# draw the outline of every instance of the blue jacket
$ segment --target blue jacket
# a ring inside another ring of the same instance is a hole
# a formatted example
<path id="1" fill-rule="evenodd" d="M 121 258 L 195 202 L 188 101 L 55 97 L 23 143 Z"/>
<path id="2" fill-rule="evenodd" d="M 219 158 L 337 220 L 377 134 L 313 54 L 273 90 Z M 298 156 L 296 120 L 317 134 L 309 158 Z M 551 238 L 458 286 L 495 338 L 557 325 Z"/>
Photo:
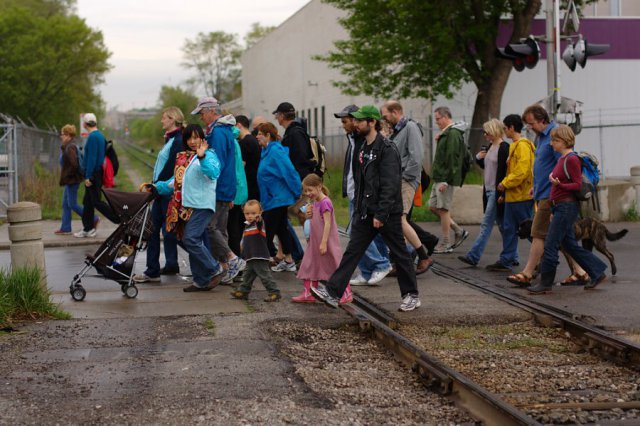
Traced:
<path id="1" fill-rule="evenodd" d="M 243 163 L 241 149 L 239 144 L 237 140 L 235 142 L 235 161 L 237 184 L 237 188 L 236 195 L 234 199 L 234 205 L 241 205 L 245 204 L 248 198 L 248 189 L 246 176 Z"/>
<path id="2" fill-rule="evenodd" d="M 279 207 L 293 205 L 300 196 L 302 188 L 300 178 L 289 157 L 289 149 L 285 147 L 278 141 L 272 141 L 263 149 L 257 175 L 257 179 L 260 192 L 263 210 L 267 211 Z"/>
<path id="3" fill-rule="evenodd" d="M 233 125 L 222 123 L 218 120 L 207 128 L 206 140 L 210 148 L 213 148 L 220 162 L 221 168 L 220 174 L 216 191 L 217 200 L 223 202 L 230 202 L 234 200 L 237 189 L 235 162 L 235 141 L 232 130 Z"/>
<path id="4" fill-rule="evenodd" d="M 184 148 L 182 142 L 182 129 L 178 128 L 173 132 L 169 134 L 165 137 L 165 144 L 159 153 L 154 166 L 153 177 L 153 182 L 163 181 L 167 181 L 173 176 L 176 157 L 179 152 L 183 151 Z"/>
<path id="5" fill-rule="evenodd" d="M 212 149 L 208 149 L 205 153 L 205 157 L 201 160 L 196 157 L 193 158 L 187 167 L 184 174 L 182 188 L 182 206 L 197 209 L 207 209 L 215 211 L 216 199 L 216 187 L 221 168 L 216 154 Z M 174 176 L 170 180 L 157 182 L 156 187 L 160 195 L 167 195 L 172 193 L 174 188 Z"/>
<path id="6" fill-rule="evenodd" d="M 98 171 L 102 176 L 102 166 L 104 161 L 106 144 L 106 139 L 102 133 L 98 130 L 95 130 L 90 133 L 85 143 L 83 151 L 82 169 L 84 172 L 85 179 L 92 179 Z"/>
<path id="7" fill-rule="evenodd" d="M 551 187 L 549 180 L 549 175 L 552 171 L 561 155 L 554 151 L 550 144 L 551 138 L 550 131 L 558 126 L 553 120 L 536 138 L 535 144 L 536 148 L 533 172 L 534 184 L 534 200 L 538 201 L 544 199 L 548 199 L 550 195 Z"/>

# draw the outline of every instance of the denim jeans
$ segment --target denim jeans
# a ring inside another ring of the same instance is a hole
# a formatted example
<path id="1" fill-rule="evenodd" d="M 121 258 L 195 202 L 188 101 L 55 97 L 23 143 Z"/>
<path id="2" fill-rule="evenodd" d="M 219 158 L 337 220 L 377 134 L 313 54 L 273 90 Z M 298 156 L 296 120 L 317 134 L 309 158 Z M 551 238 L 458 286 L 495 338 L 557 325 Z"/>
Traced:
<path id="1" fill-rule="evenodd" d="M 165 227 L 166 217 L 170 196 L 157 198 L 153 203 L 151 211 L 151 218 L 154 229 L 148 242 L 146 268 L 145 275 L 152 277 L 158 277 L 160 274 L 160 233 L 161 231 L 164 239 L 165 265 L 166 269 L 179 270 L 178 259 L 176 234 L 172 232 L 167 232 Z"/>
<path id="2" fill-rule="evenodd" d="M 290 222 L 287 218 L 287 229 L 291 236 L 291 251 L 292 259 L 296 262 L 301 261 L 304 255 L 304 251 L 295 230 Z"/>
<path id="3" fill-rule="evenodd" d="M 499 261 L 502 265 L 511 266 L 518 260 L 518 242 L 519 238 L 517 234 L 520 223 L 525 220 L 533 218 L 533 212 L 534 200 L 525 200 L 527 201 L 511 202 L 505 203 L 503 223 L 503 247 Z"/>
<path id="4" fill-rule="evenodd" d="M 62 207 L 62 220 L 60 230 L 64 232 L 71 232 L 72 212 L 76 212 L 81 218 L 85 209 L 77 203 L 77 195 L 79 183 L 75 183 L 77 184 L 65 185 L 63 190 Z M 98 217 L 94 216 L 94 224 Z"/>
<path id="5" fill-rule="evenodd" d="M 598 257 L 578 244 L 575 238 L 573 226 L 578 217 L 579 207 L 577 202 L 563 202 L 552 207 L 552 218 L 548 233 L 545 240 L 544 252 L 540 268 L 541 275 L 551 273 L 555 274 L 558 263 L 558 252 L 561 246 L 588 274 L 591 279 L 595 280 L 601 276 L 608 267 Z"/>
<path id="6" fill-rule="evenodd" d="M 377 234 L 372 242 L 368 246 L 358 265 L 362 275 L 366 280 L 370 279 L 373 272 L 390 269 L 390 262 L 388 256 L 388 250 L 380 234 Z M 349 205 L 349 212 L 353 222 L 353 213 L 355 208 L 355 204 L 354 200 L 350 200 Z M 381 246 L 384 247 L 384 251 L 381 250 Z M 351 233 L 351 229 L 348 229 L 349 233 Z"/>
<path id="7" fill-rule="evenodd" d="M 203 241 L 203 235 L 212 219 L 214 214 L 213 210 L 205 209 L 194 209 L 190 218 L 185 226 L 184 233 L 181 244 L 188 253 L 194 284 L 199 287 L 205 287 L 214 275 L 220 272 L 220 265 L 206 248 Z"/>
<path id="8" fill-rule="evenodd" d="M 482 222 L 480 226 L 480 231 L 467 255 L 469 259 L 476 263 L 478 263 L 484 251 L 489 240 L 495 223 L 497 219 L 497 215 L 496 190 L 487 190 L 485 192 L 487 200 L 486 208 Z M 498 226 L 501 233 L 502 233 L 502 224 L 501 220 L 498 220 Z"/>

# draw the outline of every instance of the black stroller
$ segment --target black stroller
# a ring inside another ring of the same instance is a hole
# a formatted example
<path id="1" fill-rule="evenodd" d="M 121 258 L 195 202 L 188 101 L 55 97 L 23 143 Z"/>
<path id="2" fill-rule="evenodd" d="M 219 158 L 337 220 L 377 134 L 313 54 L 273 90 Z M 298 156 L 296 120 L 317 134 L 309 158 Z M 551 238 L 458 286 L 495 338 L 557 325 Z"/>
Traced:
<path id="1" fill-rule="evenodd" d="M 103 189 L 103 194 L 116 215 L 121 219 L 121 223 L 93 255 L 87 255 L 83 269 L 75 275 L 70 286 L 70 294 L 75 301 L 83 301 L 87 292 L 81 284 L 81 280 L 92 266 L 104 278 L 118 282 L 124 295 L 129 298 L 135 298 L 139 292 L 133 281 L 133 268 L 138 251 L 146 249 L 146 244 L 153 230 L 153 225 L 150 219 L 150 205 L 156 195 L 155 191 L 130 193 L 109 189 Z"/>

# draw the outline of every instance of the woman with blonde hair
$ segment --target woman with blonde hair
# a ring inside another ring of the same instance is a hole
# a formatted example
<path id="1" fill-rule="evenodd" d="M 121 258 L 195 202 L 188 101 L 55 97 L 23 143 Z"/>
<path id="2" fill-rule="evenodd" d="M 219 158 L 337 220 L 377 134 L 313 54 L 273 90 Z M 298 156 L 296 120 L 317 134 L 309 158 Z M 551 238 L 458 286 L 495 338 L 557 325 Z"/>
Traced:
<path id="1" fill-rule="evenodd" d="M 504 136 L 504 124 L 495 118 L 483 123 L 483 130 L 484 138 L 489 144 L 483 146 L 476 156 L 476 162 L 484 171 L 483 201 L 484 215 L 480 228 L 480 232 L 466 256 L 459 256 L 459 260 L 472 266 L 477 265 L 486 247 L 496 222 L 502 235 L 502 220 L 504 212 L 504 191 L 498 191 L 497 186 L 504 178 L 506 174 L 509 144 L 503 140 Z M 509 268 L 498 263 L 486 266 L 488 270 L 499 271 Z"/>

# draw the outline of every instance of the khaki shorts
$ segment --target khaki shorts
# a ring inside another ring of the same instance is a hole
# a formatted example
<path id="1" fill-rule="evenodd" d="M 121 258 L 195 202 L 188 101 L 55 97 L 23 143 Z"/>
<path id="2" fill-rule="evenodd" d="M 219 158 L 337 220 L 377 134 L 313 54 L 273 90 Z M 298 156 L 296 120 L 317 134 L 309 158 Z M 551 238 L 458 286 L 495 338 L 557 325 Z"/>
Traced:
<path id="1" fill-rule="evenodd" d="M 547 234 L 550 223 L 551 213 L 551 202 L 547 199 L 542 199 L 537 202 L 537 206 L 533 220 L 532 224 L 531 233 L 531 237 L 536 238 L 545 239 Z"/>
<path id="2" fill-rule="evenodd" d="M 413 206 L 414 199 L 416 191 L 409 183 L 402 179 L 401 190 L 402 196 L 403 214 L 407 215 Z"/>
<path id="3" fill-rule="evenodd" d="M 431 194 L 430 193 L 429 206 L 431 208 L 435 208 L 441 210 L 450 210 L 452 205 L 454 188 L 452 185 L 447 185 L 447 189 L 443 192 L 437 191 L 444 183 L 441 182 L 433 184 Z"/>

